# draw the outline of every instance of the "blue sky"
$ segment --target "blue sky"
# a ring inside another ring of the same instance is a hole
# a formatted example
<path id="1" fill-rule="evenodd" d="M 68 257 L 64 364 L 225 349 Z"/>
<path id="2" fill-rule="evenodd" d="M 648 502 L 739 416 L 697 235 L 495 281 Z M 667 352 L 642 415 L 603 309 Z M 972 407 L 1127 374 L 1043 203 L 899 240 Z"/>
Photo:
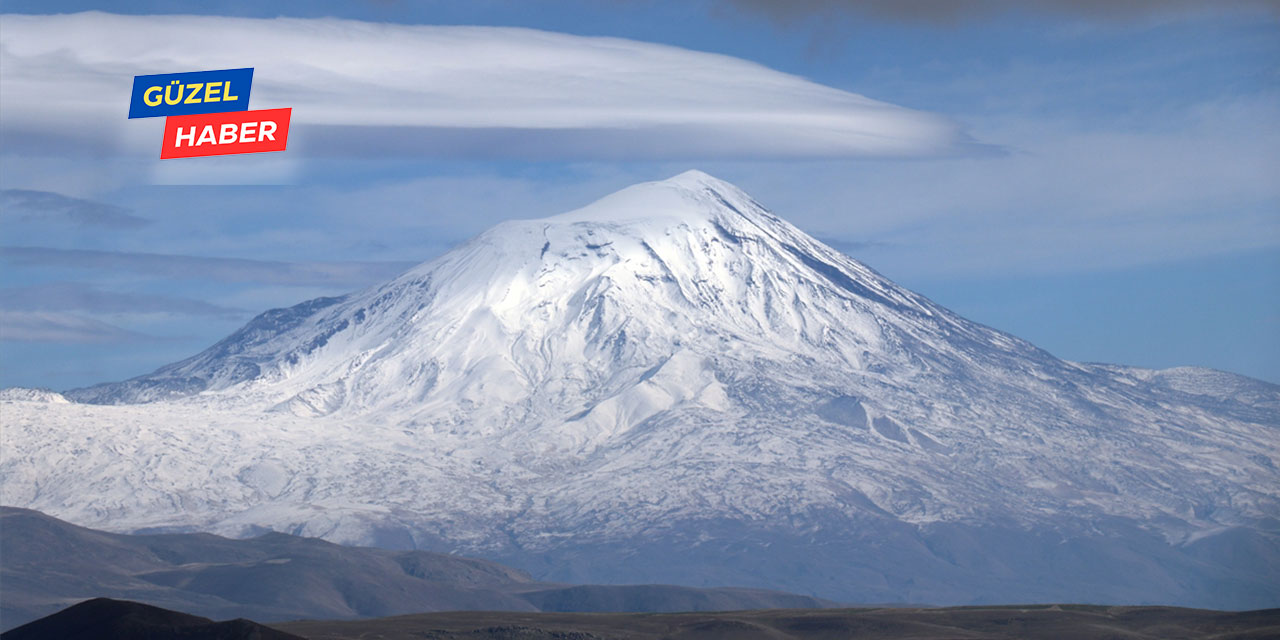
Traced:
<path id="1" fill-rule="evenodd" d="M 632 183 L 698 168 L 737 184 L 796 225 L 964 315 L 1034 342 L 1063 358 L 1158 367 L 1199 364 L 1280 382 L 1280 113 L 1280 15 L 1274 3 L 1075 3 L 1062 1 L 887 4 L 873 0 L 618 2 L 123 3 L 9 2 L 2 9 L 19 15 L 98 10 L 124 15 L 29 22 L 7 16 L 0 31 L 0 217 L 0 384 L 62 389 L 140 374 L 209 346 L 260 311 L 375 283 L 504 219 L 557 214 Z M 62 87 L 101 86 L 127 96 L 133 73 L 213 69 L 236 53 L 215 49 L 168 50 L 141 37 L 157 12 L 261 18 L 251 24 L 213 19 L 190 23 L 231 43 L 252 24 L 286 44 L 244 42 L 257 70 L 252 108 L 293 107 L 301 124 L 284 155 L 160 161 L 150 156 L 160 137 L 154 122 L 127 121 L 117 97 L 46 104 Z M 281 16 L 411 25 L 482 25 L 626 39 L 608 42 L 524 32 L 396 30 L 330 48 L 314 32 L 372 30 L 355 22 L 279 22 Z M 450 46 L 497 53 L 449 61 Z M 865 125 L 893 144 L 868 146 Z M 458 65 L 457 77 L 430 75 L 445 63 Z M 192 68 L 137 69 L 167 61 Z M 889 104 L 871 110 L 852 94 Z"/>

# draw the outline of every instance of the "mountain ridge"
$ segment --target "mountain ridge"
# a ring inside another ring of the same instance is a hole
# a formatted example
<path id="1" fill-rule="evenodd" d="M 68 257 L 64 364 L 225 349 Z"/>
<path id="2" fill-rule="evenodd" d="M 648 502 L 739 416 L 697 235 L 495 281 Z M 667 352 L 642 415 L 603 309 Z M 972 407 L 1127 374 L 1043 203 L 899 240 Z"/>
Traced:
<path id="1" fill-rule="evenodd" d="M 1216 606 L 1280 602 L 1280 562 L 1239 563 L 1208 541 L 1244 538 L 1280 558 L 1273 522 L 1280 516 L 1280 387 L 1227 374 L 1076 363 L 1059 359 L 1023 340 L 962 318 L 787 224 L 739 189 L 699 172 L 639 185 L 559 217 L 506 222 L 380 286 L 265 313 L 207 351 L 138 379 L 66 393 L 71 399 L 124 405 L 6 403 L 18 454 L 0 454 L 0 474 L 15 501 L 82 522 L 130 530 L 165 527 L 240 535 L 266 527 L 347 542 L 466 552 L 506 561 L 558 580 L 767 585 L 849 601 L 959 603 L 1011 600 L 1033 592 L 1050 602 L 1108 593 L 1127 602 L 1143 598 L 1143 583 L 1170 603 Z M 48 463 L 76 456 L 79 476 Z M 95 486 L 95 501 L 80 495 L 87 483 Z"/>
<path id="2" fill-rule="evenodd" d="M 273 531 L 239 541 L 206 534 L 153 534 L 121 535 L 79 527 L 31 510 L 0 506 L 0 576 L 0 630 L 9 629 L 89 597 L 123 598 L 218 618 L 249 617 L 260 620 L 317 619 L 349 619 L 453 610 L 558 611 L 700 611 L 764 608 L 820 608 L 836 604 L 811 597 L 772 591 L 728 587 L 699 589 L 669 585 L 596 585 L 537 582 L 525 572 L 479 559 L 422 552 L 348 547 Z"/>

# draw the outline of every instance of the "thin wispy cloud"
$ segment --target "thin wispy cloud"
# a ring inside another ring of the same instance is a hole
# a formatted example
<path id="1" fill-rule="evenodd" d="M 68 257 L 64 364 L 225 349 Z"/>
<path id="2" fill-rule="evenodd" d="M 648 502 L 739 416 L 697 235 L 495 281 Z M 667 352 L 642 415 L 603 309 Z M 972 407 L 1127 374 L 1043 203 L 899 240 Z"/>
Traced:
<path id="1" fill-rule="evenodd" d="M 111 251 L 62 249 L 43 247 L 0 247 L 0 260 L 17 266 L 66 268 L 123 271 L 163 276 L 169 279 L 182 279 L 292 286 L 363 286 L 389 279 L 413 266 L 413 262 L 290 262 Z"/>
<path id="2" fill-rule="evenodd" d="M 22 189 L 5 189 L 0 192 L 0 222 L 10 223 L 19 222 L 50 223 L 64 225 L 125 229 L 138 228 L 150 224 L 151 220 L 131 214 L 127 209 L 106 203 L 72 197 L 53 192 Z"/>
<path id="3" fill-rule="evenodd" d="M 1208 3 L 1198 0 L 723 0 L 723 4 L 760 13 L 784 22 L 820 17 L 859 15 L 931 23 L 947 23 L 1013 12 L 1044 13 L 1095 20 L 1120 20 L 1190 11 L 1200 11 L 1210 8 L 1217 10 L 1236 8 L 1280 10 L 1280 0 L 1218 0 Z"/>
<path id="4" fill-rule="evenodd" d="M 893 277 L 923 278 L 1078 273 L 1280 247 L 1280 188 L 1272 174 L 1280 162 L 1280 103 L 1274 93 L 1166 111 L 1158 129 L 1138 131 L 1095 119 L 1051 119 L 1003 115 L 978 122 L 991 136 L 1010 141 L 1023 151 L 1007 157 L 908 163 L 849 163 L 803 168 L 805 178 L 831 186 L 819 195 L 786 164 L 732 167 L 756 197 L 820 237 L 873 239 L 890 245 L 873 256 L 872 265 Z"/>
<path id="5" fill-rule="evenodd" d="M 246 315 L 247 311 L 217 305 L 203 301 L 173 296 L 105 290 L 85 283 L 60 282 L 37 285 L 0 289 L 0 309 L 11 311 L 75 311 L 112 314 L 138 314 L 159 313 L 230 318 L 239 318 Z"/>
<path id="6" fill-rule="evenodd" d="M 828 236 L 821 236 L 816 239 L 831 247 L 856 258 L 858 254 L 867 250 L 887 248 L 893 246 L 888 243 L 881 241 L 873 241 L 851 240 Z"/>
<path id="7" fill-rule="evenodd" d="M 333 19 L 259 19 L 187 16 L 124 16 L 94 12 L 54 16 L 4 15 L 0 103 L 10 144 L 92 149 L 154 155 L 160 134 L 155 122 L 125 120 L 133 74 L 255 66 L 251 108 L 293 107 L 292 152 L 307 154 L 364 154 L 588 157 L 741 157 L 817 157 L 937 155 L 965 150 L 970 141 L 952 120 L 828 87 L 737 58 L 618 38 L 585 37 L 519 28 L 396 25 Z"/>
<path id="8" fill-rule="evenodd" d="M 120 342 L 150 339 L 147 336 L 90 318 L 63 312 L 29 311 L 14 311 L 0 310 L 0 340 L 14 342 L 45 342 L 78 344 Z"/>

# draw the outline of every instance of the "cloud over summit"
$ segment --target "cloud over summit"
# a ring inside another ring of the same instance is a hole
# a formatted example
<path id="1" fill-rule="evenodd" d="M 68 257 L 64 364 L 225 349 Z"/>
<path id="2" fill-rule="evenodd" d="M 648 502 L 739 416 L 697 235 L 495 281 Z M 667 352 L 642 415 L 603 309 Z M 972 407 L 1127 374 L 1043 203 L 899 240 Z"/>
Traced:
<path id="1" fill-rule="evenodd" d="M 290 151 L 339 155 L 375 153 L 577 157 L 828 157 L 954 154 L 968 139 L 948 118 L 893 105 L 821 85 L 738 58 L 618 38 L 586 37 L 521 28 L 400 25 L 333 19 L 261 19 L 191 16 L 125 16 L 92 12 L 57 16 L 6 16 L 0 58 L 5 70 L 0 106 L 6 115 L 6 139 L 15 144 L 78 145 L 112 153 L 153 154 L 160 135 L 153 122 L 124 119 L 133 75 L 250 66 L 256 68 L 250 108 L 293 107 L 296 132 Z"/>

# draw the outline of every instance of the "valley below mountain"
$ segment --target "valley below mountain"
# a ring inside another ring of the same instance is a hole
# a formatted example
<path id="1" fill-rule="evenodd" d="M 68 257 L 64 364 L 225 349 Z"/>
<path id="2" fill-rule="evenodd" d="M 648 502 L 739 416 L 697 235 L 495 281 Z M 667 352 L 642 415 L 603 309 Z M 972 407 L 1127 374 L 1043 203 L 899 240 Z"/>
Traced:
<path id="1" fill-rule="evenodd" d="M 237 541 L 207 534 L 122 535 L 82 528 L 30 510 L 0 508 L 0 630 L 13 628 L 91 598 L 123 599 L 218 619 L 251 618 L 260 621 L 349 619 L 462 610 L 619 612 L 696 611 L 827 607 L 836 604 L 810 597 L 764 590 L 735 588 L 700 589 L 667 585 L 569 585 L 536 581 L 524 572 L 491 562 L 445 554 L 342 546 L 320 540 L 273 533 Z"/>
<path id="2" fill-rule="evenodd" d="M 1164 607 L 1114 607 L 1079 605 L 1028 605 L 950 608 L 883 608 L 800 610 L 781 609 L 750 611 L 654 614 L 610 613 L 443 612 L 354 621 L 292 621 L 265 626 L 244 619 L 215 623 L 207 619 L 127 601 L 98 598 L 78 604 L 2 635 L 3 640 L 41 640 L 55 636 L 63 640 L 135 640 L 141 637 L 180 637 L 195 640 L 364 640 L 372 637 L 387 640 L 709 640 L 841 640 L 854 637 L 881 640 L 1028 640 L 1070 638 L 1078 640 L 1101 640 L 1121 637 L 1137 640 L 1174 640 L 1210 638 L 1271 638 L 1280 632 L 1280 610 L 1226 612 Z"/>

